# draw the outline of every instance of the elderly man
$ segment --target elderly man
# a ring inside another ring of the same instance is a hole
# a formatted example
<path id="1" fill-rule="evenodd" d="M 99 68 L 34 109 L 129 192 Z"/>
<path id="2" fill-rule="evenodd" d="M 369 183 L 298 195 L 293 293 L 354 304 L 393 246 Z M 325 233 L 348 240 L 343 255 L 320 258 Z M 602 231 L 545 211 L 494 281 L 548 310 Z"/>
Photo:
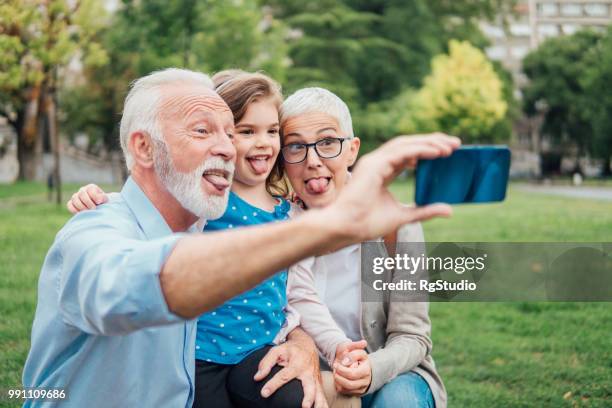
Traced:
<path id="1" fill-rule="evenodd" d="M 225 209 L 232 176 L 235 151 L 228 136 L 233 132 L 233 118 L 228 106 L 214 93 L 208 76 L 190 71 L 168 68 L 137 80 L 126 98 L 120 132 L 121 142 L 131 175 L 121 191 L 120 198 L 93 211 L 83 212 L 72 218 L 57 235 L 41 270 L 38 291 L 38 305 L 33 325 L 31 349 L 22 375 L 25 387 L 64 388 L 67 399 L 61 406 L 113 407 L 124 406 L 163 407 L 190 407 L 193 399 L 195 317 L 255 285 L 298 260 L 383 235 L 405 223 L 450 214 L 450 207 L 441 205 L 419 208 L 402 207 L 385 187 L 410 162 L 423 157 L 431 158 L 450 153 L 452 144 L 397 138 L 363 158 L 353 174 L 353 179 L 334 204 L 320 210 L 313 210 L 296 220 L 254 228 L 207 234 L 196 233 L 198 220 L 218 218 Z M 28 400 L 24 406 L 36 406 L 40 401 Z"/>

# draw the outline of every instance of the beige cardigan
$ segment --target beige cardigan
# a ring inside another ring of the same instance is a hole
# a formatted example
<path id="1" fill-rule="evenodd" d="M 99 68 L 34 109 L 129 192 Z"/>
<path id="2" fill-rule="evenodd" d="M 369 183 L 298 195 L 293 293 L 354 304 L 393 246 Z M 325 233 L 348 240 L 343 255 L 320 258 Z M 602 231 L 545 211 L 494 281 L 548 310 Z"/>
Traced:
<path id="1" fill-rule="evenodd" d="M 428 302 L 391 302 L 387 296 L 383 302 L 362 302 L 361 319 L 361 331 L 368 344 L 369 357 L 372 368 L 372 381 L 368 393 L 374 392 L 400 374 L 410 371 L 416 372 L 426 380 L 432 391 L 437 408 L 445 408 L 447 404 L 446 392 L 442 381 L 436 370 L 431 354 L 432 344 L 430 336 L 431 326 L 428 314 Z M 289 304 L 299 312 L 301 326 L 314 340 L 317 346 L 328 362 L 333 361 L 337 345 L 349 340 L 335 322 L 326 306 L 322 302 L 316 292 L 314 278 L 318 267 L 316 258 L 309 258 L 291 267 L 289 271 L 287 290 Z M 397 242 L 424 242 L 423 232 L 420 224 L 409 224 L 398 229 Z M 419 245 L 400 245 L 400 248 L 409 248 L 405 252 L 412 256 L 419 256 L 422 250 Z M 391 276 L 383 278 L 386 282 L 402 280 L 401 272 L 390 271 Z M 383 241 L 379 240 L 378 244 L 381 256 L 388 255 Z"/>

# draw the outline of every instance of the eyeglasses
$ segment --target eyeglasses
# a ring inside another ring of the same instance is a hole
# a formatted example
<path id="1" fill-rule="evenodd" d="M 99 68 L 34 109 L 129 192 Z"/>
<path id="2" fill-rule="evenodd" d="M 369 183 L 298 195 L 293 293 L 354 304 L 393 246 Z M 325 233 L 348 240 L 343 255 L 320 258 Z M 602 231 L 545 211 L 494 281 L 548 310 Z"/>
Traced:
<path id="1" fill-rule="evenodd" d="M 320 158 L 329 159 L 341 155 L 343 142 L 348 138 L 336 138 L 328 137 L 330 138 L 325 138 L 313 143 L 291 143 L 281 148 L 281 154 L 285 162 L 292 164 L 302 163 L 307 157 L 309 148 L 313 147 L 315 151 Z"/>

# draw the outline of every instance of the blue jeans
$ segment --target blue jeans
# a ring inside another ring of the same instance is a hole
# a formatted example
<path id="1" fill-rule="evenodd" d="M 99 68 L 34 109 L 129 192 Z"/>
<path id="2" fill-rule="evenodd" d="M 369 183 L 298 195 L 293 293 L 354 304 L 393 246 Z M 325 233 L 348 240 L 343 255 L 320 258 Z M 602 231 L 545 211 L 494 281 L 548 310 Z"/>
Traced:
<path id="1" fill-rule="evenodd" d="M 407 408 L 434 408 L 435 404 L 431 390 L 426 381 L 418 374 L 413 371 L 400 375 L 374 393 L 362 397 L 362 408 L 394 408 L 398 407 Z"/>

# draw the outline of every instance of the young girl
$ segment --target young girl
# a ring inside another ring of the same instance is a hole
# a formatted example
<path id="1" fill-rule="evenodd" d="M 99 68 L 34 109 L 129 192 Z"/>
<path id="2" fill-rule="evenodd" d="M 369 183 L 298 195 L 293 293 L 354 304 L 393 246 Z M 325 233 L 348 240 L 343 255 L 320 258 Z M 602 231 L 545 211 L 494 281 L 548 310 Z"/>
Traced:
<path id="1" fill-rule="evenodd" d="M 295 327 L 300 320 L 285 313 L 287 302 L 286 293 L 287 271 L 284 270 L 252 289 L 230 300 L 218 308 L 203 315 L 198 320 L 196 346 L 196 384 L 195 407 L 252 406 L 256 404 L 260 406 L 301 406 L 302 394 L 301 384 L 295 380 L 289 383 L 268 399 L 259 397 L 259 389 L 252 378 L 260 361 L 272 345 L 282 340 L 281 328 L 286 335 L 288 325 Z M 272 173 L 280 148 L 278 109 L 282 101 L 280 86 L 270 78 L 262 74 L 232 70 L 220 72 L 212 78 L 217 92 L 225 101 L 232 111 L 235 119 L 235 131 L 233 142 L 237 152 L 235 172 L 226 212 L 220 219 L 208 222 L 204 229 L 210 231 L 281 221 L 287 219 L 290 203 L 281 197 L 285 194 L 283 182 L 278 173 Z"/>

